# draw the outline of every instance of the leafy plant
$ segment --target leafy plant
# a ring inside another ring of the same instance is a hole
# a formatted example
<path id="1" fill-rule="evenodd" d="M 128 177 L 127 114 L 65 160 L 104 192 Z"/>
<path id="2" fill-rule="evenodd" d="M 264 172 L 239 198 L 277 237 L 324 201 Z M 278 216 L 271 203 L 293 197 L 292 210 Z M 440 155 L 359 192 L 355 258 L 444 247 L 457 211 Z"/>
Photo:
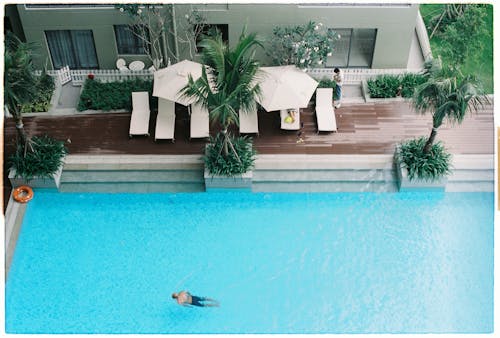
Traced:
<path id="1" fill-rule="evenodd" d="M 302 25 L 283 27 L 278 26 L 273 29 L 273 36 L 269 42 L 269 48 L 267 48 L 267 53 L 272 59 L 274 65 L 295 65 L 300 68 L 305 68 L 316 67 L 325 63 L 328 56 L 332 55 L 334 47 L 334 42 L 341 37 L 330 29 L 323 28 L 323 24 L 310 21 L 309 23 Z"/>
<path id="2" fill-rule="evenodd" d="M 30 139 L 30 151 L 25 151 L 26 147 L 21 144 L 18 144 L 16 151 L 9 159 L 11 168 L 16 171 L 15 177 L 21 177 L 29 181 L 35 177 L 48 178 L 52 176 L 59 168 L 63 163 L 63 158 L 68 152 L 67 148 L 65 147 L 64 142 L 57 140 L 46 135 L 39 137 L 35 136 Z"/>
<path id="3" fill-rule="evenodd" d="M 204 157 L 205 166 L 211 175 L 218 175 L 231 177 L 245 173 L 253 168 L 255 159 L 256 153 L 252 146 L 252 140 L 247 136 L 237 137 L 233 137 L 230 135 L 224 136 L 223 133 L 219 133 L 214 137 L 210 137 L 210 142 L 207 146 L 206 154 Z M 224 143 L 227 142 L 226 138 L 229 138 L 234 151 L 230 152 L 225 157 L 223 154 Z"/>
<path id="4" fill-rule="evenodd" d="M 397 154 L 399 160 L 408 171 L 408 176 L 410 180 L 419 179 L 430 181 L 435 181 L 447 175 L 451 172 L 451 154 L 448 153 L 441 142 L 433 144 L 429 152 L 424 152 L 426 141 L 426 137 L 421 137 L 419 138 L 409 140 L 400 144 Z"/>
<path id="5" fill-rule="evenodd" d="M 455 21 L 446 26 L 443 32 L 440 36 L 442 45 L 442 55 L 451 64 L 456 67 L 462 66 L 466 60 L 477 60 L 482 53 L 485 47 L 481 38 L 489 33 L 485 27 L 485 19 L 487 15 L 485 8 L 475 5 L 463 5 L 466 6 L 461 15 L 458 15 Z"/>
<path id="6" fill-rule="evenodd" d="M 132 92 L 141 91 L 148 91 L 152 106 L 157 104 L 157 98 L 152 96 L 152 81 L 139 79 L 116 82 L 105 83 L 95 80 L 87 79 L 84 85 L 84 88 L 80 96 L 80 100 L 77 109 L 81 111 L 89 109 L 100 110 L 132 109 L 131 94 Z"/>
<path id="7" fill-rule="evenodd" d="M 400 76 L 401 96 L 405 98 L 411 98 L 413 95 L 417 86 L 421 85 L 422 84 L 426 81 L 426 79 L 422 74 L 406 73 L 404 75 Z"/>
<path id="8" fill-rule="evenodd" d="M 374 79 L 367 80 L 367 83 L 371 98 L 392 98 L 397 96 L 401 83 L 399 76 L 389 75 L 381 75 Z"/>
<path id="9" fill-rule="evenodd" d="M 405 98 L 409 98 L 412 97 L 416 87 L 426 81 L 425 77 L 421 74 L 406 73 L 402 75 L 383 75 L 379 76 L 374 79 L 369 79 L 367 82 L 371 98 L 394 98 L 399 95 Z"/>
<path id="10" fill-rule="evenodd" d="M 260 93 L 260 85 L 254 81 L 257 75 L 259 64 L 255 59 L 255 48 L 263 45 L 256 34 L 246 34 L 244 29 L 241 34 L 237 45 L 231 48 L 222 40 L 221 35 L 205 37 L 200 44 L 202 51 L 202 59 L 205 65 L 209 66 L 208 71 L 203 67 L 201 77 L 195 81 L 190 74 L 188 78 L 188 83 L 181 91 L 183 96 L 196 99 L 198 103 L 207 108 L 212 123 L 218 122 L 222 128 L 221 137 L 225 138 L 222 144 L 222 156 L 239 158 L 232 143 L 232 139 L 227 131 L 230 125 L 239 123 L 238 111 L 247 112 L 256 109 L 256 99 Z M 212 75 L 210 81 L 208 74 Z"/>
<path id="11" fill-rule="evenodd" d="M 36 86 L 37 82 L 33 72 L 34 68 L 32 62 L 34 45 L 20 41 L 13 33 L 8 32 L 5 37 L 4 74 L 4 102 L 15 121 L 18 136 L 18 140 L 23 146 L 29 139 L 23 127 L 21 105 L 30 103 L 36 95 Z"/>
<path id="12" fill-rule="evenodd" d="M 472 76 L 464 76 L 460 73 L 449 67 L 443 67 L 439 58 L 427 61 L 424 66 L 424 75 L 426 78 L 426 82 L 416 88 L 412 103 L 417 112 L 424 114 L 430 110 L 432 111 L 433 127 L 430 135 L 424 148 L 424 152 L 429 153 L 437 133 L 437 131 L 445 119 L 452 123 L 461 123 L 467 112 L 474 112 L 490 101 L 482 89 L 481 83 Z"/>
<path id="13" fill-rule="evenodd" d="M 20 109 L 22 113 L 37 112 L 47 112 L 50 107 L 50 102 L 55 88 L 55 84 L 53 78 L 47 74 L 45 68 L 40 77 L 36 81 L 34 97 L 30 101 L 29 103 L 22 104 Z"/>

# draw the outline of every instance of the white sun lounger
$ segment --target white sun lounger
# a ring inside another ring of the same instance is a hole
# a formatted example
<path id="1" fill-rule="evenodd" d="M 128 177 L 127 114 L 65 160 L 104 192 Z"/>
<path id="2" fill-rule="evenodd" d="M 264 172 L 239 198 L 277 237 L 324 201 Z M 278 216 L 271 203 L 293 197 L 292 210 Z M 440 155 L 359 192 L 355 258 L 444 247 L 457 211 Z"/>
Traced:
<path id="1" fill-rule="evenodd" d="M 333 106 L 332 101 L 333 88 L 318 88 L 316 91 L 316 113 L 318 129 L 318 133 L 321 131 L 326 131 L 330 132 L 337 131 L 336 119 Z"/>
<path id="2" fill-rule="evenodd" d="M 239 111 L 239 128 L 240 134 L 253 134 L 251 133 L 259 134 L 258 125 L 258 120 L 257 109 L 254 110 L 250 112 L 245 112 Z"/>
<path id="3" fill-rule="evenodd" d="M 132 111 L 129 132 L 129 137 L 132 137 L 134 135 L 145 135 L 149 136 L 149 120 L 150 116 L 149 97 L 149 92 L 132 92 Z"/>
<path id="4" fill-rule="evenodd" d="M 190 107 L 190 138 L 205 138 L 209 137 L 209 112 L 199 104 L 191 104 Z"/>
<path id="5" fill-rule="evenodd" d="M 281 129 L 288 130 L 299 130 L 300 128 L 300 112 L 299 108 L 295 108 L 297 109 L 288 109 L 280 110 Z M 286 117 L 289 116 L 288 111 L 290 110 L 294 110 L 295 112 L 295 119 L 294 121 L 290 123 L 285 121 Z"/>
<path id="6" fill-rule="evenodd" d="M 156 122 L 155 135 L 155 141 L 159 139 L 171 139 L 174 143 L 175 117 L 175 103 L 176 102 L 161 98 L 158 98 L 158 113 Z"/>

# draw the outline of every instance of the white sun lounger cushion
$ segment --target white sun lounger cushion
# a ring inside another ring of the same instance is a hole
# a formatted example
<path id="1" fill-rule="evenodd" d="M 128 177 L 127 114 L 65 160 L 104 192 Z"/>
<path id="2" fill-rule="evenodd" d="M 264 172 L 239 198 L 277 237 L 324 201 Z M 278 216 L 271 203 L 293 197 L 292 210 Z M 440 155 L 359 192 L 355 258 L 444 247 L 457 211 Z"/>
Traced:
<path id="1" fill-rule="evenodd" d="M 299 130 L 300 128 L 300 112 L 299 108 L 295 108 L 297 109 L 288 109 L 280 110 L 281 129 L 288 130 Z M 294 121 L 290 122 L 285 121 L 289 115 L 288 112 L 289 110 L 294 111 L 295 111 L 295 117 Z"/>
<path id="2" fill-rule="evenodd" d="M 161 98 L 158 98 L 158 112 L 156 124 L 155 135 L 155 140 L 160 139 L 169 139 L 174 140 L 175 120 L 175 102 Z"/>
<path id="3" fill-rule="evenodd" d="M 209 137 L 209 112 L 199 104 L 192 104 L 190 110 L 191 110 L 190 123 L 190 138 L 205 138 Z"/>
<path id="4" fill-rule="evenodd" d="M 337 131 L 336 120 L 334 110 L 332 103 L 333 88 L 318 88 L 316 92 L 316 114 L 318 127 L 318 131 Z"/>
<path id="5" fill-rule="evenodd" d="M 258 134 L 259 133 L 258 126 L 258 120 L 257 109 L 254 110 L 249 112 L 245 112 L 239 111 L 239 122 L 240 126 L 239 127 L 240 133 L 254 133 Z"/>
<path id="6" fill-rule="evenodd" d="M 130 124 L 129 135 L 149 135 L 149 120 L 150 116 L 149 97 L 149 92 L 132 92 L 132 111 Z"/>

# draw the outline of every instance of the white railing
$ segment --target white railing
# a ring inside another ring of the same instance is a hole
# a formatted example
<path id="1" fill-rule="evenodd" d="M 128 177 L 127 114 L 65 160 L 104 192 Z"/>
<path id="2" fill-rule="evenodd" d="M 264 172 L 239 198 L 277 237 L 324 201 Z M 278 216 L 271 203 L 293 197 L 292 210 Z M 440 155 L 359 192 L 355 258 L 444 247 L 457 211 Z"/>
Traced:
<path id="1" fill-rule="evenodd" d="M 104 82 L 111 82 L 127 80 L 138 78 L 146 80 L 153 80 L 153 71 L 148 69 L 137 71 L 122 71 L 115 69 L 103 70 L 105 69 L 92 69 L 90 70 L 70 70 L 71 77 L 73 85 L 82 85 L 91 73 L 94 75 L 94 79 Z M 344 73 L 344 82 L 350 84 L 360 83 L 364 80 L 384 74 L 395 75 L 407 73 L 416 73 L 421 72 L 421 69 L 408 69 L 404 68 L 390 69 L 378 69 L 356 68 L 345 68 L 347 69 L 342 69 Z M 333 68 L 316 68 L 307 70 L 307 73 L 316 79 L 319 80 L 326 77 L 330 79 L 333 75 Z M 55 81 L 58 81 L 58 71 L 54 70 L 48 70 L 47 73 L 53 77 Z M 36 71 L 34 75 L 40 75 L 42 71 Z"/>
<path id="2" fill-rule="evenodd" d="M 418 73 L 422 71 L 422 69 L 408 69 L 404 68 L 390 69 L 375 69 L 353 68 L 342 69 L 344 76 L 344 82 L 350 84 L 360 83 L 365 80 L 381 75 L 397 75 L 407 73 Z M 332 78 L 334 68 L 315 68 L 307 70 L 307 73 L 315 79 L 320 80 L 323 78 Z"/>
<path id="3" fill-rule="evenodd" d="M 147 69 L 138 71 L 123 71 L 111 69 L 110 70 L 98 69 L 79 69 L 77 70 L 70 70 L 70 73 L 73 85 L 82 85 L 89 76 L 89 74 L 93 74 L 94 78 L 103 82 L 113 82 L 118 81 L 131 80 L 137 78 L 145 80 L 153 80 L 153 71 Z M 54 78 L 55 81 L 58 81 L 58 70 L 48 70 L 47 73 Z M 41 75 L 41 71 L 36 71 L 34 75 Z"/>

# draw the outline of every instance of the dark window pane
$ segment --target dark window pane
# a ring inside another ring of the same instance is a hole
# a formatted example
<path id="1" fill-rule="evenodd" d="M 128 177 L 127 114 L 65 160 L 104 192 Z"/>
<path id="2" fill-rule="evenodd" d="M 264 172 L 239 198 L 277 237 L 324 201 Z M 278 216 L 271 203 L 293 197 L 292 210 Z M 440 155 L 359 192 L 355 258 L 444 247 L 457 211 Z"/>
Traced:
<path id="1" fill-rule="evenodd" d="M 377 29 L 354 29 L 332 28 L 341 37 L 335 43 L 334 49 L 332 54 L 333 55 L 327 58 L 326 67 L 349 67 L 370 68 L 372 63 L 373 55 L 375 44 Z"/>
<path id="2" fill-rule="evenodd" d="M 146 54 L 145 44 L 142 38 L 144 31 L 148 39 L 148 34 L 147 30 L 143 27 L 136 26 L 132 27 L 128 25 L 114 25 L 115 32 L 115 36 L 118 50 L 118 54 L 130 54 L 141 55 Z"/>
<path id="3" fill-rule="evenodd" d="M 72 69 L 83 69 L 98 68 L 98 65 L 92 30 L 57 30 L 55 31 L 45 31 L 47 41 L 54 68 L 59 69 L 67 65 Z"/>

